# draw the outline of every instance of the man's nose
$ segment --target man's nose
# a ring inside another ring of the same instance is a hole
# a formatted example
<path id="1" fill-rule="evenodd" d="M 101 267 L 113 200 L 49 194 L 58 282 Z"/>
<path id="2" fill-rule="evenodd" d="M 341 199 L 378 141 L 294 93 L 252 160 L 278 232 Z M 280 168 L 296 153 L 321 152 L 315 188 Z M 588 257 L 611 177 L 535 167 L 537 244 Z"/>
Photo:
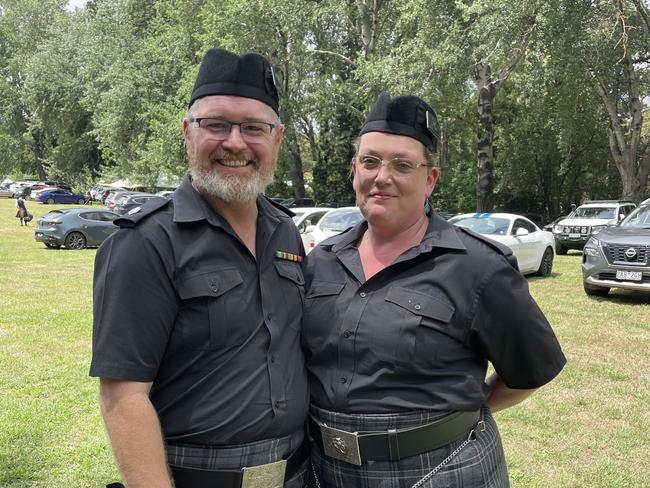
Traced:
<path id="1" fill-rule="evenodd" d="M 238 125 L 233 125 L 227 137 L 223 140 L 221 144 L 223 147 L 234 151 L 244 149 L 246 148 L 246 143 L 243 138 L 241 132 L 241 127 Z"/>

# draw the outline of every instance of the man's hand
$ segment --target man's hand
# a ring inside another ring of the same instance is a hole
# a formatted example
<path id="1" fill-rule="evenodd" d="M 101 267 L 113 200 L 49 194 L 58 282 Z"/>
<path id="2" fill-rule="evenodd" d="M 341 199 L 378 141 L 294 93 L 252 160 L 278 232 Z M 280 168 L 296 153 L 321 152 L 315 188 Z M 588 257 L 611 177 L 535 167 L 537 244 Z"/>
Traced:
<path id="1" fill-rule="evenodd" d="M 167 466 L 163 439 L 157 415 L 149 399 L 150 383 L 101 378 L 99 399 L 102 413 L 115 457 L 125 484 L 128 488 L 172 488 L 173 484 Z"/>

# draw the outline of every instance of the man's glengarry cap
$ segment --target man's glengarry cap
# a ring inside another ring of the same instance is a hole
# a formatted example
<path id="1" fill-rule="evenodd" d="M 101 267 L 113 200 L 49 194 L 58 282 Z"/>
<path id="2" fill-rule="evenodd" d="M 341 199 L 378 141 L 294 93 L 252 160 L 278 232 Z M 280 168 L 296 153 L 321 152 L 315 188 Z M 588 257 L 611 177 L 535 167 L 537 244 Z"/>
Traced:
<path id="1" fill-rule="evenodd" d="M 279 114 L 279 96 L 275 85 L 273 71 L 269 62 L 264 56 L 254 53 L 248 53 L 241 56 L 220 48 L 211 48 L 205 55 L 201 63 L 189 104 L 190 107 L 197 99 L 207 96 L 216 95 L 227 95 L 238 96 L 256 99 L 270 106 L 275 112 Z"/>
<path id="2" fill-rule="evenodd" d="M 439 129 L 436 114 L 432 107 L 420 98 L 412 95 L 400 96 L 391 99 L 390 95 L 384 92 L 380 94 L 374 105 L 368 114 L 361 130 L 360 135 L 370 132 L 381 132 L 414 138 L 424 144 L 430 151 L 435 152 L 439 135 Z"/>

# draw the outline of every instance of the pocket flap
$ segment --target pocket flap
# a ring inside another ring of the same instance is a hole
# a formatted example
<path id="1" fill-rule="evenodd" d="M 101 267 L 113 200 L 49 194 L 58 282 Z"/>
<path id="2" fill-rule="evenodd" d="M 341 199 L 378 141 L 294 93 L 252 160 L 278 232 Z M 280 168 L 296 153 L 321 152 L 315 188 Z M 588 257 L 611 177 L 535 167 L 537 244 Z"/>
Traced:
<path id="1" fill-rule="evenodd" d="M 177 287 L 180 298 L 184 300 L 192 298 L 210 296 L 216 297 L 220 296 L 243 282 L 239 269 L 233 268 L 224 268 L 204 273 L 191 276 L 178 283 Z"/>
<path id="2" fill-rule="evenodd" d="M 452 305 L 442 298 L 429 295 L 409 289 L 400 287 L 393 287 L 388 292 L 385 300 L 395 304 L 417 315 L 424 316 L 442 322 L 449 322 L 455 312 L 455 308 Z"/>
<path id="3" fill-rule="evenodd" d="M 297 263 L 281 261 L 275 260 L 274 264 L 279 275 L 285 278 L 290 280 L 299 285 L 304 285 L 304 279 L 300 265 Z"/>
<path id="4" fill-rule="evenodd" d="M 310 288 L 307 293 L 306 297 L 309 298 L 321 296 L 336 295 L 340 294 L 346 283 L 333 282 L 321 281 L 314 280 L 311 284 Z"/>

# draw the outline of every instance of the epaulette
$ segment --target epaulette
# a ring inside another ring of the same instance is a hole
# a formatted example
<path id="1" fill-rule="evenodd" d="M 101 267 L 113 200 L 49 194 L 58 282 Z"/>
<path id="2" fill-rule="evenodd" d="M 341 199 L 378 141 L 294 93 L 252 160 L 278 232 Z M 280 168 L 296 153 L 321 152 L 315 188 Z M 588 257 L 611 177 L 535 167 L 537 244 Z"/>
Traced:
<path id="1" fill-rule="evenodd" d="M 136 207 L 132 209 L 126 214 L 114 220 L 113 223 L 121 228 L 133 228 L 141 221 L 155 212 L 167 206 L 172 200 L 164 198 L 166 199 L 151 199 L 141 206 Z"/>
<path id="2" fill-rule="evenodd" d="M 506 245 L 493 240 L 483 235 L 466 228 L 459 226 L 456 228 L 475 238 L 480 240 L 505 257 L 511 266 L 517 270 L 519 270 L 517 259 L 514 255 L 511 248 Z"/>
<path id="3" fill-rule="evenodd" d="M 295 215 L 291 210 L 276 202 L 267 196 L 266 195 L 262 195 L 266 200 L 268 202 L 286 214 L 290 217 L 294 217 Z"/>

